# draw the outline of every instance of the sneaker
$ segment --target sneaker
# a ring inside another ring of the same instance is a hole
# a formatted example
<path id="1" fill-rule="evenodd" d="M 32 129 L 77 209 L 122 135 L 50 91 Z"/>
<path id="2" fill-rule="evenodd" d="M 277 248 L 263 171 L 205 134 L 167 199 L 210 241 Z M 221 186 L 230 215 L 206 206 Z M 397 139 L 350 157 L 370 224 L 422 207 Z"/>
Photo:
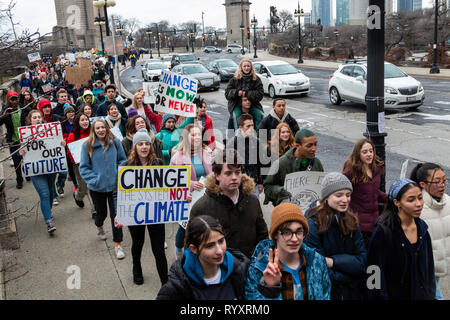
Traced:
<path id="1" fill-rule="evenodd" d="M 103 228 L 99 229 L 98 230 L 98 234 L 97 234 L 100 239 L 102 240 L 106 240 L 107 238 L 105 232 Z"/>
<path id="2" fill-rule="evenodd" d="M 49 234 L 50 232 L 50 234 L 54 232 L 55 230 L 56 232 L 56 228 L 52 223 L 48 223 L 47 226 L 47 230 Z"/>
<path id="3" fill-rule="evenodd" d="M 57 192 L 59 196 L 64 197 L 64 188 L 62 187 L 57 187 Z"/>
<path id="4" fill-rule="evenodd" d="M 23 187 L 23 182 L 17 182 L 16 187 L 18 189 L 22 189 Z"/>
<path id="5" fill-rule="evenodd" d="M 119 259 L 120 260 L 125 258 L 125 254 L 121 246 L 120 245 L 116 247 L 115 246 L 115 251 L 117 259 Z"/>
<path id="6" fill-rule="evenodd" d="M 53 203 L 54 207 L 55 206 L 59 205 L 59 201 L 58 198 L 54 198 Z"/>
<path id="7" fill-rule="evenodd" d="M 79 206 L 81 208 L 85 207 L 84 206 L 84 201 L 82 200 L 78 200 L 76 199 L 76 195 L 77 194 L 73 193 L 73 197 L 78 207 Z"/>

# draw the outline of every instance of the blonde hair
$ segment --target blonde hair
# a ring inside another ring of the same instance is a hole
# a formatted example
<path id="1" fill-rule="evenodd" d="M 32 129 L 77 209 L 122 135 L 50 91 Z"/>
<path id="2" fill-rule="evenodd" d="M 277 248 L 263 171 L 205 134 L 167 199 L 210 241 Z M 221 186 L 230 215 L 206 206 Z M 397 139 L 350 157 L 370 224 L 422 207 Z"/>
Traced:
<path id="1" fill-rule="evenodd" d="M 256 74 L 253 67 L 252 61 L 248 59 L 242 59 L 237 69 L 235 74 L 235 78 L 239 80 L 240 79 L 243 77 L 243 72 L 242 67 L 245 62 L 246 62 L 250 63 L 251 67 L 251 69 L 252 79 L 255 80 L 257 79 L 257 75 Z"/>
<path id="2" fill-rule="evenodd" d="M 102 119 L 95 119 L 92 124 L 91 127 L 90 133 L 87 141 L 86 142 L 88 150 L 89 155 L 92 159 L 93 155 L 93 146 L 97 138 L 96 134 L 95 133 L 95 127 L 96 123 L 101 122 L 103 123 L 106 129 L 106 132 L 104 145 L 104 149 L 105 153 L 108 150 L 110 142 L 110 138 L 114 143 L 115 136 L 114 136 L 106 122 Z"/>
<path id="3" fill-rule="evenodd" d="M 132 106 L 136 109 L 138 109 L 137 101 L 136 100 L 138 96 L 142 96 L 142 94 L 138 92 L 137 91 L 133 97 Z"/>
<path id="4" fill-rule="evenodd" d="M 191 142 L 189 138 L 190 133 L 192 129 L 196 128 L 197 129 L 202 133 L 202 129 L 197 125 L 192 124 L 188 124 L 184 129 L 181 136 L 178 146 L 176 147 L 176 151 L 177 151 L 185 155 L 191 155 Z M 206 146 L 206 145 L 202 143 L 202 148 L 203 150 Z"/>

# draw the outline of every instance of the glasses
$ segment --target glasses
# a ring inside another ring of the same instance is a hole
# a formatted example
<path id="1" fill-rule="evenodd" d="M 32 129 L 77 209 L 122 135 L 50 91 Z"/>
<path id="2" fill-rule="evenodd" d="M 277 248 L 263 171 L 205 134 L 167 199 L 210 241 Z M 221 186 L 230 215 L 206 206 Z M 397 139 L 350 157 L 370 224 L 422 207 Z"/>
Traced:
<path id="1" fill-rule="evenodd" d="M 295 233 L 297 239 L 301 239 L 299 238 L 303 235 L 304 231 L 303 229 L 299 229 L 295 231 L 287 230 L 279 231 L 280 235 L 282 236 L 285 241 L 290 241 Z"/>
<path id="2" fill-rule="evenodd" d="M 446 185 L 447 181 L 445 178 L 444 180 L 440 181 L 426 181 L 426 183 L 431 184 L 442 185 Z"/>

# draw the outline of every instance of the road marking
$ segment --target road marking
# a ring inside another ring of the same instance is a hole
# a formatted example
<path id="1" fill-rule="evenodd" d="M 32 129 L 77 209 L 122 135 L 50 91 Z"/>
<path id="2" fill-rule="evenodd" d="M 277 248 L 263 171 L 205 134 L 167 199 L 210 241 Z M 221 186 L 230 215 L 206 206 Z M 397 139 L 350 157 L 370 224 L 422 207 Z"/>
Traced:
<path id="1" fill-rule="evenodd" d="M 439 104 L 450 105 L 450 102 L 448 101 L 436 101 L 433 103 Z"/>
<path id="2" fill-rule="evenodd" d="M 206 113 L 211 114 L 215 114 L 220 115 L 223 113 L 215 112 L 210 110 Z"/>

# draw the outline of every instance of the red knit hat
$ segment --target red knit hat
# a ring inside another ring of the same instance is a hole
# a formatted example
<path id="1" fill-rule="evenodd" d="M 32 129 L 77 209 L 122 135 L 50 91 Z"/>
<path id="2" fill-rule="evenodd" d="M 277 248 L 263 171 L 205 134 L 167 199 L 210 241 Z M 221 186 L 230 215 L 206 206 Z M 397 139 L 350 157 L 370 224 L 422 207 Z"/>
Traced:
<path id="1" fill-rule="evenodd" d="M 309 227 L 306 219 L 303 214 L 301 210 L 297 205 L 290 203 L 282 203 L 274 208 L 272 212 L 271 224 L 270 227 L 269 234 L 272 240 L 274 240 L 277 231 L 279 227 L 284 223 L 290 221 L 294 221 L 298 222 L 303 225 L 304 233 L 305 238 L 309 231 Z"/>

